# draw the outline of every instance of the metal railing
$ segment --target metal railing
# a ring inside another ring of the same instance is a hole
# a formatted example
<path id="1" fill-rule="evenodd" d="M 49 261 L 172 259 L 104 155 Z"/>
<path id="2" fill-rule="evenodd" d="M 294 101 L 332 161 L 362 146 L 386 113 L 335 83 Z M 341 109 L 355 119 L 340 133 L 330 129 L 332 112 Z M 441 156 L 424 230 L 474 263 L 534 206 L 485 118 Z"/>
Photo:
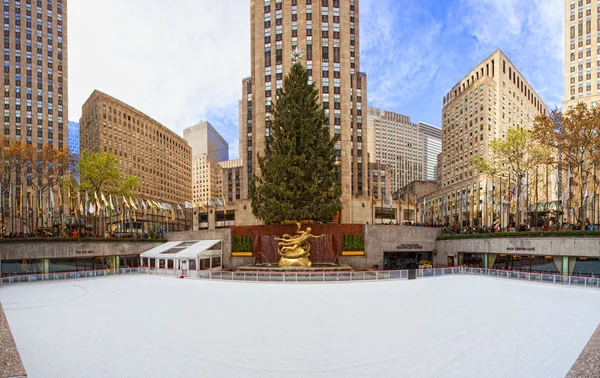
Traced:
<path id="1" fill-rule="evenodd" d="M 200 279 L 245 282 L 278 282 L 285 283 L 308 282 L 334 282 L 407 280 L 413 277 L 419 279 L 452 275 L 468 275 L 481 276 L 519 281 L 534 282 L 545 284 L 593 288 L 600 289 L 600 278 L 592 276 L 566 276 L 557 274 L 487 269 L 460 266 L 430 269 L 375 271 L 345 271 L 333 272 L 329 271 L 305 272 L 300 271 L 294 272 L 236 271 L 212 270 L 180 270 L 164 268 L 152 268 L 146 267 L 111 269 L 12 276 L 0 278 L 0 286 L 23 283 L 70 280 L 132 274 L 152 274 Z"/>
<path id="2" fill-rule="evenodd" d="M 492 277 L 504 279 L 542 283 L 543 284 L 562 285 L 584 287 L 600 288 L 600 277 L 590 276 L 576 276 L 562 275 L 553 273 L 535 272 L 527 272 L 511 270 L 500 270 L 480 268 L 460 267 L 458 274 L 465 275 L 472 275 Z M 421 270 L 417 271 L 417 278 L 430 277 L 436 274 L 440 275 L 439 271 L 448 268 L 437 269 Z"/>
<path id="3" fill-rule="evenodd" d="M 107 269 L 97 270 L 77 271 L 63 272 L 41 273 L 29 275 L 17 275 L 0 278 L 0 286 L 4 286 L 14 284 L 53 281 L 62 281 L 66 280 L 90 278 L 111 276 L 120 275 L 137 274 L 141 273 L 140 268 L 120 268 L 118 269 Z"/>

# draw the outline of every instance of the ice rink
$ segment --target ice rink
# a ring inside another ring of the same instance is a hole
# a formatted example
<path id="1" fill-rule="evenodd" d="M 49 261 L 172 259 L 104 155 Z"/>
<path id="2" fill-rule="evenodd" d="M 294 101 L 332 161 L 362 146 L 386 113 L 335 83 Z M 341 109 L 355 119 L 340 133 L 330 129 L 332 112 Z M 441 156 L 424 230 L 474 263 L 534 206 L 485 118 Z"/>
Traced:
<path id="1" fill-rule="evenodd" d="M 47 377 L 371 377 L 564 377 L 600 321 L 600 291 L 557 287 L 479 277 L 456 276 L 404 281 L 361 283 L 298 284 L 236 283 L 137 275 L 6 287 L 0 289 L 0 297 L 30 378 Z"/>

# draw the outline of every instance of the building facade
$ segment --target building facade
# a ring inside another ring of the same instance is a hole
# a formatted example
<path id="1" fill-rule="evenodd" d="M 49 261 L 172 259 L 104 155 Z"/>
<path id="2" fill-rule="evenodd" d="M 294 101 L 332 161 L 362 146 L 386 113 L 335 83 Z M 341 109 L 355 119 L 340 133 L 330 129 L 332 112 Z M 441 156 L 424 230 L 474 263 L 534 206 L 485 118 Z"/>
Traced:
<path id="1" fill-rule="evenodd" d="M 202 121 L 195 125 L 184 129 L 183 132 L 183 137 L 188 143 L 192 150 L 192 157 L 198 157 L 206 154 L 211 158 L 218 162 L 229 160 L 229 145 L 213 126 L 207 121 Z"/>
<path id="2" fill-rule="evenodd" d="M 362 113 L 366 108 L 367 83 L 365 74 L 360 71 L 359 20 L 359 0 L 342 1 L 336 0 L 318 2 L 287 0 L 250 0 L 251 24 L 251 76 L 242 81 L 242 97 L 240 117 L 240 157 L 243 161 L 242 180 L 242 198 L 248 198 L 248 192 L 253 175 L 260 175 L 256 157 L 265 150 L 265 141 L 269 134 L 270 110 L 277 90 L 283 87 L 283 79 L 293 63 L 287 57 L 296 47 L 304 52 L 302 62 L 309 71 L 311 82 L 316 84 L 324 108 L 329 119 L 331 134 L 339 137 L 335 150 L 341 171 L 343 208 L 341 218 L 342 223 L 366 222 L 370 214 L 361 204 L 371 196 L 368 185 L 367 168 L 366 123 Z"/>
<path id="3" fill-rule="evenodd" d="M 424 171 L 423 176 L 424 180 L 433 181 L 437 181 L 438 164 L 437 157 L 442 151 L 442 133 L 441 129 L 432 125 L 422 122 L 418 122 L 418 127 L 424 138 Z"/>
<path id="4" fill-rule="evenodd" d="M 17 143 L 35 146 L 40 150 L 44 146 L 50 146 L 56 149 L 68 149 L 68 43 L 67 0 L 48 0 L 30 1 L 4 0 L 4 126 L 2 130 L 4 147 Z M 44 188 L 46 178 L 39 178 L 35 186 L 31 181 L 13 174 L 2 186 L 0 201 L 0 233 L 19 232 L 31 232 L 34 224 L 33 199 L 28 198 L 34 195 L 38 198 L 40 188 Z M 41 223 L 45 225 L 52 222 L 53 217 L 61 213 L 58 205 L 44 211 Z M 57 197 L 56 186 L 43 190 L 42 196 L 48 200 L 50 191 Z M 41 201 L 36 206 L 41 207 Z M 24 211 L 24 206 L 30 209 Z"/>
<path id="5" fill-rule="evenodd" d="M 565 95 L 562 110 L 566 112 L 578 103 L 583 102 L 590 107 L 596 106 L 600 98 L 600 40 L 595 36 L 600 26 L 600 2 L 596 0 L 564 0 L 564 83 Z"/>
<path id="6" fill-rule="evenodd" d="M 68 114 L 68 58 L 67 27 L 67 0 L 20 1 L 4 0 L 4 70 L 5 74 L 4 93 L 4 127 L 3 134 L 8 143 L 18 141 L 39 146 L 50 145 L 58 149 L 68 147 L 68 126 L 65 119 Z"/>
<path id="7" fill-rule="evenodd" d="M 437 166 L 437 156 L 441 151 L 441 129 L 422 122 L 412 124 L 410 117 L 372 107 L 368 107 L 368 116 L 369 153 L 371 162 L 376 166 L 379 164 L 389 167 L 390 175 L 387 185 L 393 193 L 416 180 L 436 180 Z M 377 192 L 381 192 L 381 188 L 373 188 Z"/>
<path id="8" fill-rule="evenodd" d="M 503 226 L 507 226 L 510 216 L 509 184 L 498 181 L 491 177 L 487 177 L 474 166 L 472 157 L 477 156 L 487 160 L 490 156 L 489 142 L 494 139 L 504 138 L 508 129 L 518 127 L 531 128 L 537 115 L 547 113 L 547 108 L 539 96 L 523 76 L 501 50 L 497 50 L 455 85 L 443 98 L 442 121 L 442 166 L 438 167 L 441 178 L 438 191 L 418 201 L 424 201 L 425 220 L 431 222 L 437 222 L 489 226 L 496 220 L 501 221 Z M 550 202 L 553 198 L 544 198 L 541 193 L 538 202 Z M 514 186 L 514 179 L 510 188 Z"/>
<path id="9" fill-rule="evenodd" d="M 147 115 L 127 104 L 96 89 L 82 106 L 82 116 L 80 120 L 80 135 L 81 149 L 92 152 L 111 153 L 119 159 L 119 167 L 124 178 L 139 177 L 139 185 L 135 195 L 143 198 L 171 203 L 181 203 L 192 201 L 192 189 L 191 148 L 183 138 Z"/>
<path id="10" fill-rule="evenodd" d="M 70 121 L 68 123 L 68 143 L 69 153 L 76 156 L 80 156 L 80 146 L 79 127 L 79 123 Z"/>
<path id="11" fill-rule="evenodd" d="M 207 206 L 208 203 L 222 197 L 222 169 L 218 162 L 207 154 L 192 157 L 192 177 L 193 199 L 194 203 L 198 203 Z"/>

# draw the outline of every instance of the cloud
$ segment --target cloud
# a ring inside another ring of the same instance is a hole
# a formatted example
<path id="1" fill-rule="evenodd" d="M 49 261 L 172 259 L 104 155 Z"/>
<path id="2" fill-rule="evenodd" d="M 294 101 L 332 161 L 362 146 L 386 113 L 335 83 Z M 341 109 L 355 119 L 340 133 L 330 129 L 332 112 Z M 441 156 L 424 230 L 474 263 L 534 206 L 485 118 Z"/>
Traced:
<path id="1" fill-rule="evenodd" d="M 213 114 L 221 117 L 210 122 L 222 132 L 237 142 L 237 102 L 241 95 L 241 80 L 248 75 L 250 68 L 249 5 L 247 0 L 178 0 L 175 6 L 156 0 L 80 0 L 69 3 L 69 119 L 78 121 L 81 114 L 81 107 L 95 88 L 99 89 L 125 102 L 150 116 L 181 135 L 183 129 Z"/>
<path id="2" fill-rule="evenodd" d="M 424 94 L 439 69 L 439 58 L 443 53 L 439 42 L 442 29 L 442 21 L 434 18 L 427 8 L 413 1 L 373 0 L 364 0 L 361 4 L 361 68 L 368 74 L 368 97 L 370 105 L 382 107 L 392 107 Z"/>
<path id="3" fill-rule="evenodd" d="M 484 56 L 499 48 L 503 50 L 543 99 L 549 107 L 561 104 L 564 95 L 563 72 L 563 14 L 564 0 L 460 0 L 455 15 L 460 17 L 455 17 L 463 31 L 476 39 L 472 53 Z"/>

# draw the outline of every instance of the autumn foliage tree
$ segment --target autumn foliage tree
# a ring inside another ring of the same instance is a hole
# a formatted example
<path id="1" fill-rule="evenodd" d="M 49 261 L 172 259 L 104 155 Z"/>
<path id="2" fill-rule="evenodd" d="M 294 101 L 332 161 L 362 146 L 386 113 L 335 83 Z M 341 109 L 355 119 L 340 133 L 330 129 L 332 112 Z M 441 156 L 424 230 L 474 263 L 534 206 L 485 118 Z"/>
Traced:
<path id="1" fill-rule="evenodd" d="M 524 128 L 510 128 L 507 132 L 505 138 L 492 140 L 489 144 L 490 156 L 487 160 L 477 155 L 473 160 L 474 166 L 492 177 L 497 177 L 501 179 L 505 179 L 511 177 L 515 178 L 518 195 L 526 184 L 523 180 L 539 166 L 551 163 L 552 157 L 548 149 L 532 140 L 532 131 Z M 521 222 L 520 211 L 518 213 L 517 222 Z"/>
<path id="2" fill-rule="evenodd" d="M 590 109 L 584 103 L 580 103 L 565 113 L 555 109 L 545 116 L 540 115 L 535 120 L 533 135 L 534 139 L 551 151 L 555 151 L 559 157 L 562 172 L 568 170 L 578 179 L 573 181 L 578 189 L 579 193 L 578 200 L 580 215 L 584 205 L 586 188 L 591 184 L 597 184 L 594 172 L 600 161 L 600 108 L 597 107 Z M 572 184 L 569 183 L 569 190 Z"/>

